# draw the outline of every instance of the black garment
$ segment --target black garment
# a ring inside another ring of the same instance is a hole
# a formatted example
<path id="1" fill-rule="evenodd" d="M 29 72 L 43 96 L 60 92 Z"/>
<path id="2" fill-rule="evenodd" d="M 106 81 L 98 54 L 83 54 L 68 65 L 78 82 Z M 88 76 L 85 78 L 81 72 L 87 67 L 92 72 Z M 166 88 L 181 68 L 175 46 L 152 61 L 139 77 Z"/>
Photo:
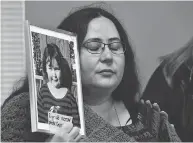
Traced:
<path id="1" fill-rule="evenodd" d="M 154 102 L 158 103 L 161 109 L 162 110 L 167 112 L 168 114 L 170 124 L 174 124 L 176 131 L 183 142 L 184 141 L 193 141 L 193 79 L 189 78 L 191 77 L 193 78 L 191 74 L 191 70 L 185 65 L 183 65 L 178 69 L 174 75 L 173 80 L 173 84 L 172 89 L 167 83 L 163 73 L 163 68 L 162 63 L 155 71 L 151 77 L 147 85 L 145 90 L 144 90 L 142 98 L 146 100 L 149 100 L 154 103 Z"/>

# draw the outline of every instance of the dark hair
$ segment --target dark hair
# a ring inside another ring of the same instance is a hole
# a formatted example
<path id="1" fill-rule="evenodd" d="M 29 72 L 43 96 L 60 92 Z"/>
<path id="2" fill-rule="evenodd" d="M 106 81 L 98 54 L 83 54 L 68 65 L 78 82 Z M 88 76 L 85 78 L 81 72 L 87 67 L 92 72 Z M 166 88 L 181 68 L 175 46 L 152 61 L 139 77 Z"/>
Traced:
<path id="1" fill-rule="evenodd" d="M 181 65 L 186 64 L 187 64 L 191 67 L 193 67 L 193 37 L 191 37 L 191 38 L 184 46 L 177 50 L 167 55 L 160 57 L 161 63 L 163 67 L 163 72 L 166 79 L 166 80 L 171 87 L 173 86 L 173 78 L 175 74 L 181 66 Z"/>
<path id="2" fill-rule="evenodd" d="M 61 71 L 60 84 L 61 87 L 65 87 L 70 89 L 72 84 L 72 76 L 70 68 L 68 63 L 66 59 L 65 59 L 60 51 L 59 47 L 55 44 L 51 43 L 52 44 L 47 44 L 47 45 L 44 51 L 43 56 L 42 64 L 43 66 L 43 75 L 45 80 L 48 80 L 48 77 L 46 69 L 46 65 L 49 61 L 51 67 L 53 63 L 53 59 L 55 59 L 58 64 L 59 67 Z"/>
<path id="3" fill-rule="evenodd" d="M 97 7 L 89 7 L 85 8 L 85 7 L 73 13 L 72 13 L 63 20 L 58 27 L 60 29 L 72 32 L 77 34 L 78 44 L 78 50 L 80 50 L 80 48 L 85 37 L 87 32 L 87 28 L 90 21 L 101 16 L 105 17 L 112 21 L 116 27 L 119 33 L 121 41 L 126 44 L 125 45 L 126 50 L 125 55 L 125 65 L 124 74 L 121 82 L 117 88 L 113 93 L 112 97 L 116 100 L 122 100 L 134 119 L 136 116 L 137 111 L 135 99 L 136 94 L 139 92 L 139 83 L 136 68 L 134 57 L 134 54 L 130 45 L 127 34 L 125 30 L 119 21 L 114 15 L 107 11 L 101 8 Z"/>

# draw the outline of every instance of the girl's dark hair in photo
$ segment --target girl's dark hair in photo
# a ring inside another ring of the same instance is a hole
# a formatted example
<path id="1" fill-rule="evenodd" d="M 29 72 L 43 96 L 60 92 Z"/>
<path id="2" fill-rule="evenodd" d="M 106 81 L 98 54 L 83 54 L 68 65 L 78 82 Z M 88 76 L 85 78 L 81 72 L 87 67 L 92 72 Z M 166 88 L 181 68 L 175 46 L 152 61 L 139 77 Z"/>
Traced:
<path id="1" fill-rule="evenodd" d="M 53 60 L 57 60 L 56 61 L 61 71 L 60 84 L 61 87 L 65 87 L 69 89 L 71 89 L 72 83 L 72 76 L 70 68 L 68 63 L 66 59 L 65 59 L 60 51 L 59 47 L 55 44 L 51 43 L 52 44 L 47 44 L 47 45 L 44 51 L 43 56 L 42 64 L 43 66 L 43 75 L 45 80 L 48 80 L 48 77 L 46 69 L 46 64 L 49 63 L 52 68 Z"/>
<path id="2" fill-rule="evenodd" d="M 140 86 L 137 74 L 135 61 L 134 58 L 134 54 L 131 47 L 126 31 L 123 27 L 119 21 L 114 15 L 107 11 L 99 7 L 91 7 L 85 8 L 84 6 L 84 8 L 72 13 L 63 20 L 58 27 L 60 29 L 72 32 L 77 34 L 78 45 L 78 49 L 79 51 L 82 46 L 82 44 L 87 32 L 88 24 L 89 26 L 90 21 L 96 18 L 103 16 L 107 18 L 113 22 L 119 33 L 121 41 L 124 43 L 126 50 L 124 54 L 125 56 L 125 65 L 124 74 L 121 82 L 117 88 L 113 93 L 113 98 L 116 100 L 122 100 L 127 108 L 131 114 L 133 118 L 132 120 L 135 121 L 135 117 L 137 116 L 137 108 L 135 100 L 135 98 L 139 91 L 139 86 Z"/>

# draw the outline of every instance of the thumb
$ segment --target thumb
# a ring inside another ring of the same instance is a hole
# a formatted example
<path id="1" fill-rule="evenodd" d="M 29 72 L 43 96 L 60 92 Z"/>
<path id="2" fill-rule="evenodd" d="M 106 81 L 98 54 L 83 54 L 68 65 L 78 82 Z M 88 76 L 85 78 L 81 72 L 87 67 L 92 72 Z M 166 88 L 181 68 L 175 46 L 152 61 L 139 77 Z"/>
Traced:
<path id="1" fill-rule="evenodd" d="M 65 122 L 62 126 L 62 130 L 67 133 L 68 133 L 72 130 L 73 126 L 74 125 L 70 122 Z"/>
<path id="2" fill-rule="evenodd" d="M 61 126 L 63 127 L 58 128 L 60 127 L 52 128 L 51 132 L 52 130 L 52 134 L 53 133 L 58 136 L 63 136 L 64 134 L 68 134 L 72 129 L 73 128 L 73 124 L 70 122 L 66 122 Z"/>

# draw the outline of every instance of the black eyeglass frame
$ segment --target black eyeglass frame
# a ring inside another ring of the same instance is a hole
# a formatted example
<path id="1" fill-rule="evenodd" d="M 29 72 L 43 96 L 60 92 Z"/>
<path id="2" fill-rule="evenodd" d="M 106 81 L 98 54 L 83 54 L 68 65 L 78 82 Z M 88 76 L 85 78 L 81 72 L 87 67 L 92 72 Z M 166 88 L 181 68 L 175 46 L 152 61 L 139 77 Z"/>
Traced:
<path id="1" fill-rule="evenodd" d="M 121 42 L 122 41 L 118 41 L 112 42 L 107 44 L 99 41 L 88 41 L 82 44 L 82 46 L 86 48 L 89 53 L 94 54 L 101 54 L 104 50 L 105 46 L 107 45 L 109 49 L 112 53 L 117 55 L 124 54 L 126 50 L 125 43 Z M 99 47 L 102 49 L 101 52 L 97 53 L 96 52 L 92 52 L 90 51 L 88 46 L 84 46 L 86 45 L 84 44 L 91 43 L 93 42 L 97 42 L 102 44 L 104 46 Z M 122 45 L 123 51 L 122 53 L 114 53 L 113 50 L 108 46 L 114 43 L 120 43 Z"/>

